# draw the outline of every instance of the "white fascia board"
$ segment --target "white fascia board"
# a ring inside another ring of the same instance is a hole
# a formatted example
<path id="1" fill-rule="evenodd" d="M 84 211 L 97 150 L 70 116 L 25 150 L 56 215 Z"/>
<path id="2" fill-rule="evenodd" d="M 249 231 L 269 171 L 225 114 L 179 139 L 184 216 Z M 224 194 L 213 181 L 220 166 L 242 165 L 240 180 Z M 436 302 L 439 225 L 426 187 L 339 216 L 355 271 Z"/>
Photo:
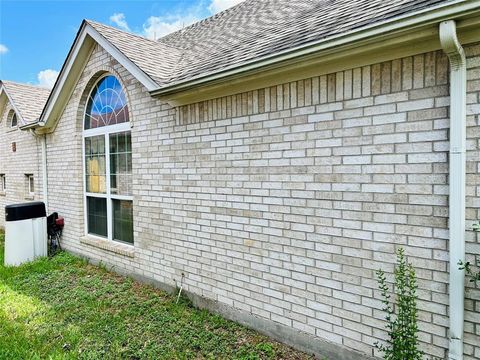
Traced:
<path id="1" fill-rule="evenodd" d="M 225 78 L 243 73 L 250 72 L 297 58 L 305 56 L 322 51 L 342 46 L 341 51 L 346 51 L 345 46 L 359 47 L 358 42 L 370 39 L 377 41 L 377 38 L 386 35 L 425 26 L 458 16 L 480 11 L 480 0 L 457 0 L 432 7 L 413 13 L 403 15 L 380 23 L 375 23 L 371 25 L 312 43 L 295 48 L 290 49 L 248 62 L 240 66 L 227 67 L 219 72 L 207 75 L 199 75 L 188 80 L 172 84 L 151 92 L 152 96 L 159 95 L 165 95 L 186 90 L 193 87 L 216 81 L 220 81 Z"/>
<path id="2" fill-rule="evenodd" d="M 83 29 L 78 38 L 65 62 L 63 69 L 58 77 L 49 97 L 42 113 L 39 120 L 47 124 L 54 106 L 56 104 L 59 97 L 64 88 L 65 83 L 68 75 L 79 52 L 86 38 L 86 33 Z"/>
<path id="3" fill-rule="evenodd" d="M 157 84 L 136 65 L 92 27 L 91 25 L 85 22 L 71 51 L 65 62 L 64 66 L 58 78 L 47 102 L 40 118 L 40 123 L 48 124 L 52 121 L 57 119 L 50 119 L 52 111 L 54 107 L 59 99 L 60 95 L 64 90 L 65 84 L 75 62 L 88 36 L 90 37 L 103 48 L 123 66 L 149 90 L 147 91 L 152 91 L 158 88 Z"/>
<path id="4" fill-rule="evenodd" d="M 35 129 L 43 126 L 44 124 L 43 122 L 35 121 L 36 122 L 32 122 L 25 125 L 19 126 L 20 130 L 26 130 Z"/>
<path id="5" fill-rule="evenodd" d="M 90 25 L 87 22 L 86 27 L 86 33 L 92 37 L 98 44 L 108 52 L 140 82 L 146 87 L 148 91 L 152 91 L 158 88 L 158 84 L 156 83 L 144 72 L 134 63 L 111 43 L 107 40 Z"/>

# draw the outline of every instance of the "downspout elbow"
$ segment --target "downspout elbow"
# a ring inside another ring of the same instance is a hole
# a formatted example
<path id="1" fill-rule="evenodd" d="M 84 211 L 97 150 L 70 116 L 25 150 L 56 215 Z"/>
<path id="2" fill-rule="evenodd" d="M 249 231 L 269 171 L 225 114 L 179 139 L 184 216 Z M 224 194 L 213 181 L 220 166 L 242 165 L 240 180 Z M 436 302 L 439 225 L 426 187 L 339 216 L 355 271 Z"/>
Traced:
<path id="1" fill-rule="evenodd" d="M 450 269 L 449 278 L 449 343 L 448 360 L 463 360 L 464 309 L 464 284 L 465 278 L 464 271 L 459 269 L 458 262 L 465 260 L 465 204 L 466 142 L 466 61 L 463 49 L 457 37 L 455 20 L 440 22 L 439 34 L 442 47 L 450 62 L 450 131 L 449 198 L 449 265 Z"/>

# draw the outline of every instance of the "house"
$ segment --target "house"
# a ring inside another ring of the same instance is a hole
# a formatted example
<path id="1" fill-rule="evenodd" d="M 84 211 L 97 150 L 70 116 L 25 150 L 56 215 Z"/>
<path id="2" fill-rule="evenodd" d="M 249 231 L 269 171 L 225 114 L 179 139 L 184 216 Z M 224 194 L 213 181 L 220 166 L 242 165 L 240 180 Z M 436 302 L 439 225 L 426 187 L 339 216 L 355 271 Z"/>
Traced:
<path id="1" fill-rule="evenodd" d="M 83 21 L 54 87 L 38 121 L 29 128 L 46 142 L 47 208 L 65 217 L 63 248 L 167 289 L 181 286 L 196 303 L 297 347 L 331 359 L 365 359 L 378 355 L 372 344 L 387 337 L 375 272 L 379 267 L 392 276 L 397 247 L 403 247 L 417 271 L 419 290 L 420 346 L 430 358 L 475 359 L 480 357 L 479 291 L 464 283 L 464 272 L 457 267 L 458 259 L 474 260 L 480 246 L 471 225 L 479 219 L 480 2 L 437 0 L 369 1 L 247 0 L 234 7 L 155 41 L 91 21 Z"/>
<path id="2" fill-rule="evenodd" d="M 1 80 L 0 85 L 0 228 L 4 226 L 5 212 L 5 206 L 9 204 L 35 200 L 42 200 L 42 141 L 33 131 L 20 131 L 37 122 L 49 95 L 50 91 L 40 87 Z"/>

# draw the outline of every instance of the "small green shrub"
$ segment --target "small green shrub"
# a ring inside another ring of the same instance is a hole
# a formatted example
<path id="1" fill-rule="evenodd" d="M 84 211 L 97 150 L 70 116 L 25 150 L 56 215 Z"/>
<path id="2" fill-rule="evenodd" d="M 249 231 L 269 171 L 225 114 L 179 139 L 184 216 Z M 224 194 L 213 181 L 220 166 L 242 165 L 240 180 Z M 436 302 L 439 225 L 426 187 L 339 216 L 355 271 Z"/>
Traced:
<path id="1" fill-rule="evenodd" d="M 480 283 L 480 259 L 476 259 L 476 263 L 477 269 L 473 269 L 475 265 L 469 262 L 464 262 L 460 260 L 458 263 L 460 271 L 461 270 L 465 270 L 465 272 L 466 276 L 470 278 L 469 282 Z M 478 223 L 473 225 L 473 230 L 476 232 L 480 232 L 480 223 Z"/>
<path id="2" fill-rule="evenodd" d="M 470 262 L 466 261 L 468 262 L 459 261 L 458 263 L 460 271 L 461 270 L 465 270 L 465 274 L 470 278 L 469 281 L 472 282 L 476 282 L 474 283 L 480 282 L 480 272 L 479 270 L 475 270 L 474 271 L 473 266 Z M 477 264 L 476 264 L 480 269 L 480 259 L 477 259 Z"/>
<path id="3" fill-rule="evenodd" d="M 417 284 L 415 271 L 412 265 L 408 263 L 405 256 L 404 249 L 400 248 L 397 252 L 397 262 L 394 274 L 395 275 L 394 290 L 393 297 L 390 293 L 390 287 L 387 282 L 385 272 L 379 268 L 376 273 L 381 293 L 386 322 L 386 328 L 388 332 L 388 338 L 385 344 L 375 343 L 375 347 L 384 353 L 384 360 L 413 360 L 422 359 L 423 353 L 419 348 L 418 338 L 417 309 Z"/>

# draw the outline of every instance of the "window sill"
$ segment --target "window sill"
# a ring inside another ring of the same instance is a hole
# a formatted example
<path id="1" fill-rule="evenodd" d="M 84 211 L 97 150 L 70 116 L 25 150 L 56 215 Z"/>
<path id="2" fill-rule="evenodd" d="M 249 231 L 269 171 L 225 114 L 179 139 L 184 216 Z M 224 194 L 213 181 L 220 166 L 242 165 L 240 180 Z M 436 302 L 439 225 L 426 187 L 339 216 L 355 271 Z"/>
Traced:
<path id="1" fill-rule="evenodd" d="M 4 191 L 0 191 L 0 196 L 6 196 L 6 192 Z"/>
<path id="2" fill-rule="evenodd" d="M 80 243 L 94 247 L 114 253 L 128 257 L 133 258 L 135 251 L 133 246 L 131 246 L 104 239 L 97 238 L 92 236 L 87 235 L 80 238 Z"/>
<path id="3" fill-rule="evenodd" d="M 23 199 L 28 200 L 34 200 L 35 196 L 34 198 L 34 195 L 28 195 Z"/>

